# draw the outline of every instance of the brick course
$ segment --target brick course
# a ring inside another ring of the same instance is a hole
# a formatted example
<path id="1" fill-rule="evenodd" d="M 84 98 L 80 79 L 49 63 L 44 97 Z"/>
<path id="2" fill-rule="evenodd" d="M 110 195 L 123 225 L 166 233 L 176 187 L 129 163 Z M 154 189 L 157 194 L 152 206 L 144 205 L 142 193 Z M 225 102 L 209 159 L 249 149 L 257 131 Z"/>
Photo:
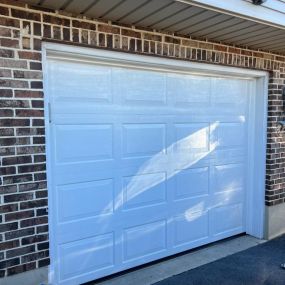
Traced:
<path id="1" fill-rule="evenodd" d="M 47 202 L 47 189 L 45 169 L 45 142 L 42 80 L 41 45 L 42 40 L 51 40 L 69 44 L 79 44 L 85 46 L 110 49 L 150 55 L 216 64 L 264 70 L 269 72 L 270 76 L 268 100 L 268 127 L 266 187 L 266 205 L 270 206 L 285 202 L 285 152 L 284 135 L 276 131 L 276 122 L 283 118 L 283 105 L 281 90 L 285 83 L 285 56 L 217 43 L 194 40 L 188 37 L 146 30 L 78 17 L 52 12 L 42 11 L 18 2 L 0 0 L 0 155 L 0 170 L 1 174 L 0 187 L 0 259 L 0 278 L 44 266 L 49 265 L 47 214 L 46 210 Z"/>

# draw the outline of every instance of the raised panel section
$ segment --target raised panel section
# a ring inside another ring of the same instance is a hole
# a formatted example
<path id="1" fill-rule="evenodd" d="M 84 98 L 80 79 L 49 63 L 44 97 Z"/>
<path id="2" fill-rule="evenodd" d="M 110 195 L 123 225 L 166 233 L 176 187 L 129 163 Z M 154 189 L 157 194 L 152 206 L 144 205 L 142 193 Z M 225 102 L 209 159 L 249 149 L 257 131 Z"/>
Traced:
<path id="1" fill-rule="evenodd" d="M 202 195 L 208 194 L 209 180 L 209 169 L 208 167 L 204 167 L 202 168 L 198 168 L 188 169 L 177 171 L 178 173 L 174 176 L 175 182 L 175 199 L 177 199 L 192 198 L 197 196 Z"/>
<path id="2" fill-rule="evenodd" d="M 172 97 L 176 105 L 187 106 L 192 106 L 193 103 L 201 103 L 206 104 L 210 102 L 211 86 L 211 80 L 206 77 L 191 76 L 189 75 L 169 74 L 167 80 L 167 88 L 168 96 Z"/>
<path id="3" fill-rule="evenodd" d="M 185 151 L 188 152 L 203 151 L 207 151 L 209 147 L 209 124 L 207 123 L 190 123 L 186 124 L 182 123 L 184 124 L 174 124 L 176 139 L 174 147 L 175 150 L 181 152 Z"/>
<path id="4" fill-rule="evenodd" d="M 175 246 L 178 246 L 192 243 L 198 240 L 205 239 L 209 236 L 208 229 L 208 212 L 200 212 L 190 213 L 186 212 L 184 216 L 179 216 L 174 219 L 174 242 Z"/>
<path id="5" fill-rule="evenodd" d="M 142 174 L 123 178 L 123 193 L 124 209 L 139 208 L 139 207 L 148 206 L 154 205 L 160 203 L 165 202 L 166 196 L 166 173 L 160 172 L 161 173 Z"/>
<path id="6" fill-rule="evenodd" d="M 81 162 L 94 160 L 98 160 L 111 159 L 113 155 L 113 126 L 110 124 L 104 124 L 100 125 L 57 125 L 55 129 L 56 157 L 57 162 L 61 163 L 68 162 Z"/>
<path id="7" fill-rule="evenodd" d="M 124 261 L 135 259 L 143 258 L 150 255 L 166 250 L 167 239 L 166 234 L 166 220 L 162 220 L 143 225 L 130 228 L 124 230 L 123 238 L 124 252 Z"/>
<path id="8" fill-rule="evenodd" d="M 151 71 L 121 69 L 117 69 L 115 74 L 116 78 L 116 88 L 119 92 L 123 103 L 132 104 L 142 105 L 161 104 L 166 104 L 167 100 L 166 95 L 166 75 L 162 73 Z"/>
<path id="9" fill-rule="evenodd" d="M 221 207 L 216 208 L 211 211 L 211 224 L 212 230 L 214 235 L 217 235 L 236 230 L 240 228 L 242 228 L 243 222 L 243 205 L 241 204 L 235 204 L 227 206 Z"/>
<path id="10" fill-rule="evenodd" d="M 62 99 L 75 102 L 84 99 L 94 100 L 103 103 L 108 103 L 112 102 L 112 69 L 111 67 L 88 64 L 59 61 L 61 62 L 51 63 L 51 71 L 49 81 L 52 96 L 55 100 Z"/>
<path id="11" fill-rule="evenodd" d="M 82 183 L 67 185 L 60 186 L 57 188 L 58 198 L 58 209 L 59 221 L 63 222 L 72 220 L 91 216 L 108 214 L 113 212 L 113 198 L 114 200 L 113 192 L 113 178 L 104 180 Z"/>
<path id="12" fill-rule="evenodd" d="M 215 166 L 214 169 L 214 186 L 215 192 L 223 192 L 243 189 L 244 185 L 244 183 L 245 169 L 243 164 L 226 164 L 228 165 L 223 165 Z"/>
<path id="13" fill-rule="evenodd" d="M 80 240 L 65 244 L 59 246 L 60 270 L 60 279 L 62 280 L 71 278 L 80 275 L 98 271 L 110 267 L 114 267 L 114 238 L 112 232 L 107 234 L 101 235 L 93 237 L 86 239 Z"/>
<path id="14" fill-rule="evenodd" d="M 213 84 L 212 93 L 213 98 L 213 102 L 216 104 L 233 104 L 233 108 L 238 105 L 244 105 L 247 100 L 246 80 L 241 80 L 226 78 L 213 78 L 212 80 Z"/>
<path id="15" fill-rule="evenodd" d="M 166 132 L 164 124 L 124 124 L 123 127 L 123 134 L 122 132 L 123 140 L 123 153 L 124 157 L 133 157 L 150 156 L 159 152 L 161 153 L 165 153 L 165 140 L 166 142 L 165 134 Z"/>
<path id="16" fill-rule="evenodd" d="M 219 123 L 212 132 L 213 138 L 213 144 L 217 145 L 218 148 L 224 148 L 246 146 L 244 124 L 242 123 Z"/>

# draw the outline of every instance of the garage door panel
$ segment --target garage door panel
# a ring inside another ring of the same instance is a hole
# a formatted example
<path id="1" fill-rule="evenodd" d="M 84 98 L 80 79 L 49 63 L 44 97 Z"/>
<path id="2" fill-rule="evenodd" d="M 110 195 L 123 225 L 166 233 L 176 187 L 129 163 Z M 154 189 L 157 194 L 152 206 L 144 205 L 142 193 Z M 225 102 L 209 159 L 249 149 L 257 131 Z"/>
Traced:
<path id="1" fill-rule="evenodd" d="M 211 231 L 214 236 L 232 234 L 232 232 L 239 232 L 243 231 L 243 213 L 244 207 L 242 203 L 237 203 L 229 205 L 226 206 L 218 207 L 212 210 L 210 214 L 211 226 Z M 227 219 L 223 219 L 226 215 Z"/>
<path id="2" fill-rule="evenodd" d="M 159 173 L 140 174 L 132 176 L 123 177 L 123 210 L 135 209 L 141 207 L 153 206 L 162 203 L 166 203 L 166 196 L 167 185 L 166 172 L 157 172 Z"/>
<path id="3" fill-rule="evenodd" d="M 123 156 L 124 158 L 131 157 L 150 156 L 155 154 L 161 152 L 165 153 L 166 145 L 166 124 L 124 124 L 122 127 L 122 134 Z"/>
<path id="4" fill-rule="evenodd" d="M 205 107 L 210 104 L 211 88 L 211 79 L 207 77 L 191 76 L 192 75 L 169 74 L 167 79 L 167 93 L 169 98 L 171 98 L 176 106 L 183 107 L 183 108 L 188 107 L 193 107 L 193 105 L 202 105 Z M 200 87 L 203 86 L 203 88 Z"/>
<path id="5" fill-rule="evenodd" d="M 54 240 L 59 266 L 58 274 L 59 284 L 78 284 L 173 254 L 244 231 L 247 164 L 248 126 L 250 118 L 248 111 L 248 94 L 250 81 L 216 76 L 186 74 L 184 71 L 152 70 L 135 66 L 104 65 L 54 60 L 49 64 L 49 79 L 51 127 L 51 158 L 53 186 L 53 201 L 56 205 L 54 233 Z"/>
<path id="6" fill-rule="evenodd" d="M 215 192 L 223 192 L 237 190 L 244 189 L 245 185 L 244 176 L 245 176 L 244 171 L 245 167 L 244 164 L 238 163 L 234 164 L 216 165 L 214 168 L 214 172 L 213 187 L 215 190 Z"/>
<path id="7" fill-rule="evenodd" d="M 109 161 L 95 162 L 77 163 L 73 163 L 59 164 L 54 166 L 54 178 L 58 185 L 65 185 L 78 183 L 95 181 L 108 179 L 112 179 L 116 176 L 115 165 L 113 161 Z"/>
<path id="8" fill-rule="evenodd" d="M 86 274 L 90 272 L 97 272 L 104 269 L 108 268 L 112 268 L 114 265 L 114 252 L 115 242 L 113 233 L 109 233 L 100 235 L 69 243 L 60 245 L 59 250 L 59 255 L 61 260 L 60 269 L 61 274 L 60 278 L 64 280 L 65 279 L 69 279 L 78 275 Z"/>
<path id="9" fill-rule="evenodd" d="M 216 144 L 218 148 L 226 148 L 241 147 L 243 148 L 246 141 L 245 142 L 246 127 L 244 123 L 227 123 L 224 122 L 220 123 L 211 130 L 212 142 Z"/>
<path id="10" fill-rule="evenodd" d="M 50 75 L 49 80 L 51 88 L 50 90 L 51 98 L 54 101 L 55 105 L 70 101 L 74 103 L 79 102 L 83 99 L 88 101 L 92 101 L 110 103 L 113 101 L 112 88 L 112 68 L 108 66 L 96 66 L 96 69 L 93 64 L 63 61 L 59 62 L 55 61 L 50 61 L 49 64 Z"/>
<path id="11" fill-rule="evenodd" d="M 57 188 L 58 198 L 57 196 L 58 206 L 58 222 L 65 222 L 78 219 L 94 216 L 99 216 L 107 214 L 112 214 L 114 210 L 114 198 L 115 193 L 114 188 L 114 179 L 103 179 L 103 180 L 59 186 Z"/>
<path id="12" fill-rule="evenodd" d="M 175 182 L 174 195 L 174 199 L 177 200 L 188 198 L 193 198 L 196 196 L 207 195 L 209 192 L 209 177 L 210 173 L 209 171 L 209 167 L 195 168 L 185 169 L 178 171 L 177 169 L 177 173 L 174 177 Z"/>
<path id="13" fill-rule="evenodd" d="M 199 241 L 209 239 L 209 211 L 198 211 L 193 213 L 187 213 L 174 217 L 174 247 L 189 246 Z"/>
<path id="14" fill-rule="evenodd" d="M 143 259 L 149 257 L 167 249 L 167 223 L 166 219 L 149 223 L 124 229 L 123 236 L 123 252 L 124 250 L 123 258 L 123 262 L 124 262 L 136 259 Z"/>
<path id="15" fill-rule="evenodd" d="M 98 160 L 113 159 L 113 124 L 99 124 L 97 125 L 57 125 L 55 129 L 55 135 L 56 159 L 58 163 L 71 162 L 82 162 L 90 160 Z"/>
<path id="16" fill-rule="evenodd" d="M 132 70 L 121 69 L 117 68 L 119 69 L 114 70 L 115 84 L 117 94 L 120 98 L 122 104 L 138 105 L 141 107 L 155 104 L 162 106 L 167 104 L 166 83 L 167 78 L 166 74 L 160 72 L 141 70 L 132 69 Z"/>
<path id="17" fill-rule="evenodd" d="M 245 106 L 246 103 L 248 99 L 247 94 L 247 85 L 245 80 L 232 79 L 228 78 L 212 78 L 212 82 L 213 86 L 212 93 L 213 102 L 218 105 L 221 104 L 228 104 L 232 105 L 232 107 L 239 105 Z"/>
<path id="18" fill-rule="evenodd" d="M 183 152 L 190 152 L 209 151 L 209 144 L 210 138 L 209 136 L 210 132 L 209 123 L 199 123 L 185 124 L 180 123 L 174 125 L 175 136 L 174 151 Z"/>

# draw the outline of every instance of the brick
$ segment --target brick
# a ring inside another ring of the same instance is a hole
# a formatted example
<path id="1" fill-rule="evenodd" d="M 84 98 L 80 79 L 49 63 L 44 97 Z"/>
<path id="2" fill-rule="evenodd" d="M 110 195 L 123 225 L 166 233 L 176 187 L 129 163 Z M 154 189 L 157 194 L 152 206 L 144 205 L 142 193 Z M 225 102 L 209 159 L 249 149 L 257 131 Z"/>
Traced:
<path id="1" fill-rule="evenodd" d="M 1 48 L 0 51 L 0 57 L 7 58 L 14 58 L 15 54 L 14 50 L 6 49 Z M 1 27 L 0 32 L 2 29 Z"/>
<path id="2" fill-rule="evenodd" d="M 15 185 L 10 185 L 6 186 L 0 186 L 0 194 L 6 194 L 13 193 L 17 192 L 17 186 Z"/>
<path id="3" fill-rule="evenodd" d="M 4 99 L 6 100 L 1 99 L 3 100 L 0 100 L 0 108 L 29 108 L 30 106 L 30 105 L 29 101 L 25 100 L 12 100 L 8 99 L 10 100 Z"/>
<path id="4" fill-rule="evenodd" d="M 42 72 L 38 71 L 26 71 L 18 70 L 14 70 L 13 73 L 14 78 L 18 78 L 33 79 L 42 79 Z"/>
<path id="5" fill-rule="evenodd" d="M 45 189 L 44 191 L 38 191 L 34 194 L 36 194 L 36 199 L 43 198 L 47 198 L 48 193 Z"/>
<path id="6" fill-rule="evenodd" d="M 23 254 L 28 254 L 35 251 L 35 246 L 33 245 L 29 245 L 29 246 L 18 248 L 10 250 L 9 249 L 6 253 L 6 257 L 8 258 L 12 258 L 18 256 L 25 255 Z"/>
<path id="7" fill-rule="evenodd" d="M 17 149 L 17 153 L 21 155 L 22 154 L 27 154 L 44 153 L 45 151 L 45 147 L 43 146 L 27 146 L 25 147 L 18 147 Z"/>
<path id="8" fill-rule="evenodd" d="M 3 178 L 3 181 L 4 185 L 18 183 L 28 182 L 33 180 L 33 178 L 32 174 L 25 174 L 23 175 L 19 175 L 7 176 Z"/>
<path id="9" fill-rule="evenodd" d="M 19 48 L 19 41 L 20 40 L 16 39 L 0 38 L 0 46 L 3 47 L 15 48 Z"/>
<path id="10" fill-rule="evenodd" d="M 106 25 L 100 24 L 98 26 L 98 31 L 106 33 L 119 34 L 120 34 L 120 28 L 114 27 L 110 25 Z"/>
<path id="11" fill-rule="evenodd" d="M 47 208 L 41 208 L 36 210 L 36 215 L 37 217 L 42 216 L 46 216 L 48 215 Z M 47 191 L 37 191 L 36 194 L 39 193 L 44 192 L 46 193 L 45 197 L 47 197 Z"/>
<path id="12" fill-rule="evenodd" d="M 49 248 L 49 242 L 41 242 L 43 243 L 38 243 L 37 248 L 39 251 L 42 250 L 44 250 Z"/>
<path id="13" fill-rule="evenodd" d="M 22 210 L 32 208 L 44 207 L 47 206 L 47 199 L 42 199 L 40 200 L 36 200 L 32 201 L 22 202 L 20 204 L 20 209 Z"/>
<path id="14" fill-rule="evenodd" d="M 23 19 L 35 21 L 41 21 L 41 18 L 39 13 L 29 12 L 21 10 L 13 9 L 11 9 L 11 13 L 13 17 Z"/>
<path id="15" fill-rule="evenodd" d="M 46 182 L 31 182 L 33 183 L 29 183 L 21 184 L 19 186 L 19 190 L 20 192 L 27 191 L 32 191 L 40 189 L 44 189 L 48 187 L 47 186 Z"/>
<path id="16" fill-rule="evenodd" d="M 8 205 L 4 205 L 0 206 L 0 211 L 2 214 L 10 212 L 17 211 L 18 209 L 18 204 L 10 204 Z M 14 184 L 13 187 L 16 187 Z"/>
<path id="17" fill-rule="evenodd" d="M 30 156 L 15 156 L 11 157 L 6 157 L 2 159 L 2 165 L 11 165 L 24 164 L 31 163 L 32 161 L 32 157 Z"/>
<path id="18" fill-rule="evenodd" d="M 35 173 L 34 176 L 34 181 L 42 181 L 47 179 L 46 174 L 45 172 L 41 173 Z"/>
<path id="19" fill-rule="evenodd" d="M 42 91 L 28 90 L 15 90 L 15 97 L 18 98 L 43 98 L 43 93 Z"/>
<path id="20" fill-rule="evenodd" d="M 14 19 L 2 17 L 0 15 L 0 26 L 6 26 L 20 28 L 20 21 L 18 19 Z"/>
<path id="21" fill-rule="evenodd" d="M 27 109 L 17 109 L 16 112 L 16 116 L 19 117 L 42 117 L 44 116 L 44 112 L 43 110 Z"/>
<path id="22" fill-rule="evenodd" d="M 18 55 L 20 59 L 36 60 L 39 61 L 41 60 L 41 53 L 37 52 L 27 51 L 18 51 Z"/>
<path id="23" fill-rule="evenodd" d="M 19 60 L 4 58 L 0 58 L 0 65 L 1 67 L 16 68 L 20 68 L 24 69 L 27 68 L 27 61 L 23 60 Z"/>
<path id="24" fill-rule="evenodd" d="M 10 166 L 8 167 L 0 167 L 0 175 L 9 175 L 16 174 L 16 168 L 14 166 Z"/>
<path id="25" fill-rule="evenodd" d="M 77 20 L 73 20 L 72 22 L 72 26 L 76 28 L 87 29 L 87 30 L 91 30 L 95 31 L 96 29 L 96 24 L 89 22 L 81 21 Z"/>
<path id="26" fill-rule="evenodd" d="M 39 62 L 30 62 L 30 70 L 42 70 L 42 64 Z"/>
<path id="27" fill-rule="evenodd" d="M 26 211 L 11 213 L 9 213 L 5 215 L 5 222 L 9 222 L 14 220 L 18 220 L 28 218 L 30 218 L 34 216 L 34 211 L 32 210 L 28 210 L 30 211 Z"/>
<path id="28" fill-rule="evenodd" d="M 18 166 L 18 173 L 24 173 L 33 172 L 37 172 L 46 170 L 46 168 L 45 164 L 34 164 L 30 165 Z"/>
<path id="29" fill-rule="evenodd" d="M 44 126 L 44 122 L 45 124 L 44 119 L 32 119 L 32 126 L 36 126 L 36 127 L 40 126 Z"/>
<path id="30" fill-rule="evenodd" d="M 41 29 L 42 27 L 40 23 L 38 23 L 34 22 L 33 25 L 33 29 L 34 35 L 39 36 L 43 35 L 42 34 Z"/>
<path id="31" fill-rule="evenodd" d="M 0 109 L 0 117 L 12 117 L 14 112 L 13 111 L 12 109 Z"/>
<path id="32" fill-rule="evenodd" d="M 41 81 L 33 81 L 29 84 L 32 84 L 30 85 L 32 89 L 42 89 L 43 87 L 43 82 Z"/>
<path id="33" fill-rule="evenodd" d="M 48 232 L 48 225 L 43 225 L 41 226 L 37 226 L 36 229 L 37 234 L 41 233 Z"/>
<path id="34" fill-rule="evenodd" d="M 46 160 L 46 156 L 44 155 L 34 155 L 34 161 L 35 163 L 40 162 L 45 162 Z"/>
<path id="35" fill-rule="evenodd" d="M 12 73 L 11 70 L 5 69 L 0 69 L 0 77 L 7 77 L 11 78 Z"/>
<path id="36" fill-rule="evenodd" d="M 17 80 L 7 79 L 0 79 L 0 88 L 2 85 L 2 87 L 19 88 L 28 88 L 29 86 L 28 82 L 26 81 Z"/>
<path id="37" fill-rule="evenodd" d="M 63 26 L 70 26 L 71 21 L 69 19 L 57 17 L 49 15 L 44 14 L 43 16 L 43 20 L 46 24 L 47 23 Z"/>
<path id="38" fill-rule="evenodd" d="M 40 267 L 44 267 L 49 265 L 50 263 L 50 259 L 48 258 L 40 260 L 39 259 L 38 266 Z"/>
<path id="39" fill-rule="evenodd" d="M 40 135 L 44 135 L 45 133 L 45 132 L 44 128 L 37 127 L 39 128 L 33 127 L 35 128 L 20 128 L 16 129 L 16 135 L 19 136 L 29 136 Z"/>
<path id="40" fill-rule="evenodd" d="M 13 91 L 10 89 L 0 89 L 0 97 L 4 98 L 5 97 L 12 97 L 13 95 Z"/>
<path id="41" fill-rule="evenodd" d="M 51 38 L 51 26 L 49 25 L 44 25 L 44 27 L 43 34 L 44 38 Z"/>
<path id="42" fill-rule="evenodd" d="M 18 229 L 18 224 L 17 222 L 13 222 L 13 223 L 0 224 L 0 232 L 6 232 Z"/>
<path id="43" fill-rule="evenodd" d="M 15 147 L 4 147 L 0 148 L 0 155 L 3 156 L 15 155 Z"/>
<path id="44" fill-rule="evenodd" d="M 32 270 L 36 268 L 36 262 L 30 262 L 32 263 L 27 263 L 22 265 L 14 266 L 16 267 L 11 267 L 7 269 L 7 275 L 10 276 L 12 275 L 21 273 L 27 271 Z"/>
<path id="45" fill-rule="evenodd" d="M 21 259 L 21 262 L 24 263 L 30 262 L 33 261 L 40 259 L 47 258 L 49 255 L 49 251 L 47 250 L 45 251 L 39 252 L 23 256 Z"/>
<path id="46" fill-rule="evenodd" d="M 0 15 L 9 16 L 9 9 L 6 7 L 0 7 Z"/>
<path id="47" fill-rule="evenodd" d="M 45 137 L 33 137 L 33 144 L 45 144 Z"/>
<path id="48" fill-rule="evenodd" d="M 46 224 L 48 223 L 48 218 L 45 216 L 41 217 L 38 217 L 24 220 L 20 221 L 20 224 L 21 228 L 33 226 L 37 225 Z"/>
<path id="49" fill-rule="evenodd" d="M 20 264 L 20 258 L 12 258 L 14 259 L 5 260 L 1 262 L 0 263 L 0 269 L 5 269 L 5 268 L 14 266 Z"/>
<path id="50" fill-rule="evenodd" d="M 33 227 L 30 228 L 22 229 L 14 231 L 6 232 L 5 235 L 5 239 L 8 240 L 14 240 L 22 237 L 34 235 L 35 233 L 35 228 Z M 16 240 L 17 242 L 17 246 L 12 246 L 15 247 L 20 246 L 18 240 Z"/>
<path id="51" fill-rule="evenodd" d="M 19 247 L 20 243 L 19 240 L 11 240 L 13 241 L 8 241 L 0 243 L 0 248 L 1 252 L 3 250 L 11 249 L 14 248 Z"/>
<path id="52" fill-rule="evenodd" d="M 29 200 L 33 199 L 33 193 L 20 193 L 22 194 L 17 194 L 5 195 L 4 198 L 4 203 L 18 202 L 22 201 Z"/>
<path id="53" fill-rule="evenodd" d="M 23 238 L 22 239 L 21 243 L 23 246 L 26 245 L 42 242 L 47 241 L 48 239 L 48 235 L 46 234 L 39 234 L 35 235 Z"/>
<path id="54" fill-rule="evenodd" d="M 30 125 L 30 120 L 28 119 L 0 119 L 0 127 L 3 126 L 8 127 L 12 126 L 10 127 L 28 126 Z"/>

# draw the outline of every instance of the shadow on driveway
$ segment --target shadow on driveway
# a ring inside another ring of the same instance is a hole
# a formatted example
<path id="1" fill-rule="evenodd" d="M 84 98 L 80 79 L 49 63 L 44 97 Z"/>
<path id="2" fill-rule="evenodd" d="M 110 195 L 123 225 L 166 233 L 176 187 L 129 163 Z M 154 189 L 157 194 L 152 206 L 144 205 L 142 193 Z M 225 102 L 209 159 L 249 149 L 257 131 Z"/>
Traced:
<path id="1" fill-rule="evenodd" d="M 280 264 L 285 262 L 285 234 L 268 242 L 218 260 L 185 272 L 171 277 L 154 284 L 157 285 L 259 285 L 263 284 L 268 285 L 285 285 L 285 270 L 280 268 Z"/>

